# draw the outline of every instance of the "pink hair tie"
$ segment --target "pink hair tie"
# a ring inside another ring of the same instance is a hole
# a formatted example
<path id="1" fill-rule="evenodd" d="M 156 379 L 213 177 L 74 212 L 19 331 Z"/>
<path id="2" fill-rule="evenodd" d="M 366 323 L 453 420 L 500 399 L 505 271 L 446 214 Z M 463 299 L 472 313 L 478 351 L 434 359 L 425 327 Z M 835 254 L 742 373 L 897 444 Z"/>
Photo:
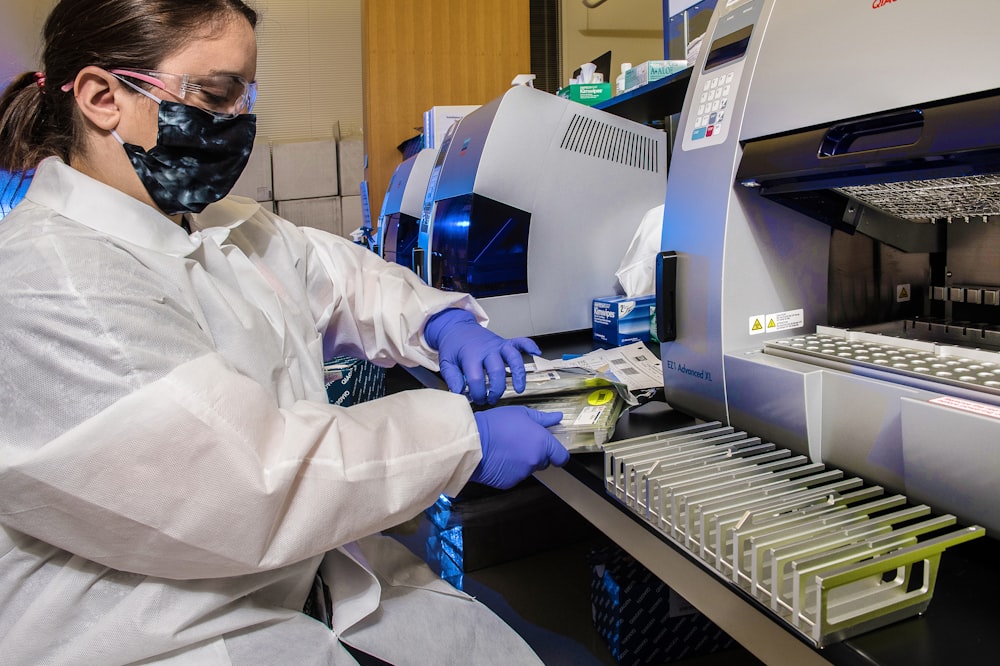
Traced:
<path id="1" fill-rule="evenodd" d="M 46 76 L 44 72 L 34 72 L 34 81 L 38 87 L 44 89 L 46 81 Z"/>

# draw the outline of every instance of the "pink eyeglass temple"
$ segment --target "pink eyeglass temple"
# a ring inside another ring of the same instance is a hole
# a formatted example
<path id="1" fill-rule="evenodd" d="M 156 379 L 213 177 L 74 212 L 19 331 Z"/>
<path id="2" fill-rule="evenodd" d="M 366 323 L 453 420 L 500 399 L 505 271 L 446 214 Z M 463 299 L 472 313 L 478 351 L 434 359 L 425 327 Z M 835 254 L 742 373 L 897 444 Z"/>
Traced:
<path id="1" fill-rule="evenodd" d="M 124 75 L 150 84 L 161 89 L 165 89 L 163 82 L 154 77 L 127 70 L 116 69 L 112 70 L 109 70 L 110 73 Z M 63 92 L 69 92 L 73 87 L 75 81 L 71 81 L 60 87 Z"/>

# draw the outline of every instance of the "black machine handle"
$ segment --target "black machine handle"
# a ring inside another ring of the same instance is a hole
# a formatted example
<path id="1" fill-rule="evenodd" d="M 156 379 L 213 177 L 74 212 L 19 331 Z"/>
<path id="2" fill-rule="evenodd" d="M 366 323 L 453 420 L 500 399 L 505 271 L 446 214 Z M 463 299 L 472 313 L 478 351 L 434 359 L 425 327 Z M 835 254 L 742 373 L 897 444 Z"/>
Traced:
<path id="1" fill-rule="evenodd" d="M 425 265 L 424 260 L 424 249 L 418 246 L 417 246 L 412 249 L 411 260 L 411 269 L 422 279 L 426 282 L 427 279 L 424 275 L 424 269 Z"/>
<path id="2" fill-rule="evenodd" d="M 835 125 L 828 130 L 822 140 L 819 150 L 820 157 L 832 157 L 861 151 L 897 147 L 914 144 L 920 139 L 924 124 L 924 112 L 918 109 L 909 109 L 904 111 L 878 115 L 855 121 Z"/>
<path id="3" fill-rule="evenodd" d="M 658 254 L 656 260 L 656 312 L 655 317 L 657 338 L 661 343 L 675 341 L 677 336 L 676 313 L 676 294 L 677 290 L 676 277 L 677 255 L 676 251 L 663 251 Z"/>

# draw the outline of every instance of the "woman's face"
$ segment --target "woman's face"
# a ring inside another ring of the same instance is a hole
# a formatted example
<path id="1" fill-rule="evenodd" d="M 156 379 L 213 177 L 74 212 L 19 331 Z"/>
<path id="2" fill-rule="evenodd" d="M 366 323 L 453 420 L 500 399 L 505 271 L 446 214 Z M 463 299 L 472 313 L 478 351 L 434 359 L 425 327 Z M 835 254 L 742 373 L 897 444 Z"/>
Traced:
<path id="1" fill-rule="evenodd" d="M 233 14 L 231 18 L 189 42 L 185 47 L 164 59 L 155 69 L 162 72 L 193 75 L 222 74 L 238 75 L 249 81 L 255 81 L 257 51 L 255 33 L 249 23 L 241 16 Z M 136 125 L 136 134 L 129 140 L 149 150 L 156 144 L 158 125 L 158 105 L 150 99 L 140 96 L 146 103 L 140 102 L 139 110 L 143 116 Z M 162 100 L 186 103 L 163 90 L 153 89 L 153 93 Z"/>

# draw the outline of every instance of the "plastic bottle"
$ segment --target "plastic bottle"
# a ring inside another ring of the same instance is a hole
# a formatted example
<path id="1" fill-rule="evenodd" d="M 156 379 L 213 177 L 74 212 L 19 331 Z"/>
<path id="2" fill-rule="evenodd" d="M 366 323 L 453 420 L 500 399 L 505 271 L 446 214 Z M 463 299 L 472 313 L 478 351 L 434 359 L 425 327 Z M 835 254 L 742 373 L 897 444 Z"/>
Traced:
<path id="1" fill-rule="evenodd" d="M 616 77 L 615 94 L 617 95 L 622 94 L 625 90 L 625 72 L 632 67 L 632 63 L 621 63 L 621 73 Z"/>

